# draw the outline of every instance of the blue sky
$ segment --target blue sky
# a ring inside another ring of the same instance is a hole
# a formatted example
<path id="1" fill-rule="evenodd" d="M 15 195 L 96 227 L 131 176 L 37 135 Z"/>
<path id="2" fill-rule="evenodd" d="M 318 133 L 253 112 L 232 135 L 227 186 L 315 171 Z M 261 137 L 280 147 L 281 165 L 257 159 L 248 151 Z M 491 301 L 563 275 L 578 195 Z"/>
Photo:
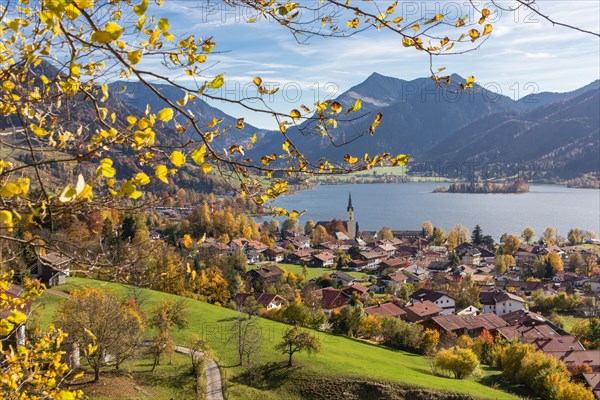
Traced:
<path id="1" fill-rule="evenodd" d="M 253 92 L 252 77 L 259 76 L 266 82 L 281 88 L 277 94 L 267 99 L 268 106 L 286 113 L 302 104 L 311 105 L 318 99 L 330 98 L 361 82 L 373 72 L 409 80 L 429 75 L 429 60 L 424 54 L 402 47 L 400 37 L 388 31 L 370 30 L 349 38 L 312 38 L 307 45 L 298 44 L 288 30 L 264 19 L 254 23 L 247 23 L 246 19 L 255 16 L 243 9 L 234 10 L 218 0 L 165 0 L 163 7 L 154 11 L 156 16 L 168 16 L 175 36 L 192 34 L 202 38 L 212 37 L 220 53 L 212 55 L 207 62 L 206 77 L 225 73 L 224 94 L 233 99 Z M 494 32 L 480 50 L 467 54 L 438 58 L 435 65 L 448 67 L 445 72 L 476 76 L 478 83 L 491 90 L 497 91 L 516 99 L 536 91 L 570 91 L 600 78 L 600 38 L 556 26 L 529 12 L 511 13 L 497 9 L 486 2 L 481 2 L 493 11 Z M 546 0 L 538 1 L 540 10 L 554 19 L 596 32 L 600 31 L 600 2 L 595 0 L 579 1 Z M 460 7 L 464 11 L 467 0 L 457 2 L 441 1 L 401 2 L 396 11 L 404 11 L 406 21 L 421 16 L 430 18 L 437 13 L 457 14 Z M 258 127 L 275 128 L 272 117 L 250 113 L 231 105 L 212 103 L 217 107 Z M 158 70 L 163 68 L 157 63 L 145 66 Z M 502 6 L 511 6 L 513 1 L 501 1 Z M 392 2 L 378 2 L 379 6 L 386 7 Z M 340 23 L 345 24 L 347 17 L 343 16 Z M 355 1 L 359 6 L 365 3 Z"/>

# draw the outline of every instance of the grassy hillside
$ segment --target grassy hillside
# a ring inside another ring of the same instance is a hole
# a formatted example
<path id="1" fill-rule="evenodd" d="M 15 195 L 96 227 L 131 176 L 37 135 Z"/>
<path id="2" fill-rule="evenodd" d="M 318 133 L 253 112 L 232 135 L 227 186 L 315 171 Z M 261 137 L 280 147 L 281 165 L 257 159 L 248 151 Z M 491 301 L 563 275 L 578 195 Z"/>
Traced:
<path id="1" fill-rule="evenodd" d="M 296 382 L 305 381 L 307 377 L 348 378 L 388 381 L 393 383 L 415 385 L 467 394 L 480 398 L 495 399 L 516 399 L 512 395 L 484 386 L 481 382 L 490 384 L 498 380 L 497 372 L 485 370 L 482 377 L 465 380 L 456 380 L 430 375 L 427 360 L 423 357 L 400 351 L 394 351 L 353 339 L 317 332 L 323 344 L 322 353 L 312 357 L 302 354 L 295 356 L 297 366 L 292 369 L 280 368 L 276 363 L 284 361 L 285 357 L 273 349 L 274 344 L 279 340 L 286 325 L 268 320 L 260 320 L 263 338 L 260 353 L 255 357 L 254 365 L 262 366 L 267 378 L 262 380 L 244 373 L 244 369 L 235 366 L 237 362 L 235 346 L 227 341 L 232 319 L 235 315 L 234 311 L 189 299 L 190 325 L 186 329 L 175 334 L 178 342 L 183 344 L 194 334 L 203 335 L 217 355 L 217 361 L 221 367 L 228 399 L 298 399 Z M 81 278 L 69 278 L 68 284 L 54 288 L 68 292 L 81 287 L 90 286 L 108 288 L 125 296 L 130 289 L 127 286 Z M 163 299 L 177 296 L 144 289 L 145 302 L 143 306 L 147 311 Z M 44 300 L 53 294 L 48 293 L 43 296 L 45 307 L 41 312 L 46 315 L 39 320 L 49 320 L 47 315 L 55 312 L 57 301 Z"/>

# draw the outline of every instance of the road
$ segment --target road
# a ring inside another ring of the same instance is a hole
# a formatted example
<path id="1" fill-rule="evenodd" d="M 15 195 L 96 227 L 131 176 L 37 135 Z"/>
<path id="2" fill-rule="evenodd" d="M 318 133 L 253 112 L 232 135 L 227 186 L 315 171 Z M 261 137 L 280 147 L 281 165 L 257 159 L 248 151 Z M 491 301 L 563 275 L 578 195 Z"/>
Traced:
<path id="1" fill-rule="evenodd" d="M 207 358 L 204 369 L 206 385 L 206 400 L 224 400 L 220 370 L 216 362 Z M 192 351 L 190 348 L 180 346 L 176 346 L 176 351 L 180 353 L 190 355 Z M 200 352 L 196 352 L 198 356 L 202 357 L 204 355 Z"/>

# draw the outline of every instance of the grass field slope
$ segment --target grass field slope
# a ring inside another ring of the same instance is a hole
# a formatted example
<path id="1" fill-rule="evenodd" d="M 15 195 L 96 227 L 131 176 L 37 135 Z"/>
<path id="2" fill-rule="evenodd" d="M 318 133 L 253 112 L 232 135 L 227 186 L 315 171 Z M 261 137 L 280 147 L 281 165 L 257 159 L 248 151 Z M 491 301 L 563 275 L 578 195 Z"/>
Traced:
<path id="1" fill-rule="evenodd" d="M 237 366 L 236 347 L 227 341 L 236 311 L 189 299 L 189 327 L 175 334 L 178 344 L 185 344 L 193 334 L 203 335 L 216 355 L 223 377 L 226 399 L 292 399 L 310 398 L 329 399 L 339 398 L 344 386 L 349 394 L 346 398 L 363 398 L 360 392 L 364 387 L 360 382 L 374 386 L 370 393 L 389 393 L 389 398 L 418 400 L 432 398 L 454 400 L 474 398 L 481 399 L 518 399 L 515 396 L 492 388 L 500 379 L 497 371 L 483 370 L 481 376 L 465 380 L 457 380 L 431 375 L 429 364 L 424 357 L 401 351 L 395 351 L 354 339 L 318 332 L 322 345 L 322 352 L 315 356 L 298 354 L 293 368 L 281 367 L 286 357 L 272 349 L 287 325 L 264 319 L 259 320 L 262 333 L 261 349 L 252 363 L 256 366 L 252 374 Z M 82 278 L 69 278 L 68 283 L 54 288 L 67 292 L 84 287 L 101 287 L 125 295 L 132 289 L 128 286 Z M 39 302 L 41 315 L 38 319 L 39 324 L 49 322 L 60 301 L 55 294 L 46 293 Z M 142 308 L 149 310 L 164 298 L 176 298 L 177 296 L 149 290 L 143 290 L 144 303 Z"/>

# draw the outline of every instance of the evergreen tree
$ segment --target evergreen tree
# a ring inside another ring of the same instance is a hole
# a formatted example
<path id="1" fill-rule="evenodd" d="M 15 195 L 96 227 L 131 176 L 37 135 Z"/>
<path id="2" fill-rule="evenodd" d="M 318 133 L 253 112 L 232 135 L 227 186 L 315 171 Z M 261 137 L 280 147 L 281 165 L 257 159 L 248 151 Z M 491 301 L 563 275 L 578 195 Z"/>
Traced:
<path id="1" fill-rule="evenodd" d="M 479 245 L 483 244 L 483 236 L 481 227 L 478 225 L 476 225 L 473 231 L 471 237 L 473 245 L 474 244 Z"/>

